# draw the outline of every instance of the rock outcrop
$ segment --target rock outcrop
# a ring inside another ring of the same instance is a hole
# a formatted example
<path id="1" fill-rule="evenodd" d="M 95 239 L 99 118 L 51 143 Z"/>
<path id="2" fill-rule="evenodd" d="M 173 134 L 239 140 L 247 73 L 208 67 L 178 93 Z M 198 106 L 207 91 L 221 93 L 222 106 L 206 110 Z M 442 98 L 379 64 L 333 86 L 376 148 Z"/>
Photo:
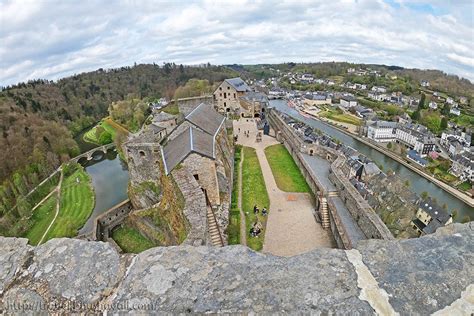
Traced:
<path id="1" fill-rule="evenodd" d="M 22 311 L 79 312 L 155 311 L 176 313 L 197 312 L 201 313 L 218 312 L 234 313 L 265 312 L 294 312 L 380 314 L 429 314 L 439 311 L 448 315 L 474 312 L 474 223 L 461 225 L 456 224 L 440 229 L 435 234 L 420 238 L 400 241 L 374 240 L 360 242 L 355 250 L 319 249 L 295 257 L 285 258 L 255 252 L 243 246 L 231 246 L 222 248 L 181 246 L 153 248 L 137 255 L 120 255 L 108 243 L 68 239 L 55 239 L 37 247 L 28 246 L 25 239 L 0 238 L 0 312 L 15 313 Z"/>

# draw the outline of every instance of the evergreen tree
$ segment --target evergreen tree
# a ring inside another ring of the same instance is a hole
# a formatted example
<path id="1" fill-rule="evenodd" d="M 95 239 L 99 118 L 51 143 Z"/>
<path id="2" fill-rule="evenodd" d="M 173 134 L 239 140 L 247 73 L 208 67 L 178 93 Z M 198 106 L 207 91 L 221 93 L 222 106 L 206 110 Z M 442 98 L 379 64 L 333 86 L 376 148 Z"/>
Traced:
<path id="1" fill-rule="evenodd" d="M 440 124 L 441 129 L 444 130 L 448 127 L 448 121 L 447 117 L 443 117 Z"/>
<path id="2" fill-rule="evenodd" d="M 422 93 L 421 96 L 418 106 L 418 110 L 425 109 L 425 101 L 426 97 L 424 93 Z"/>

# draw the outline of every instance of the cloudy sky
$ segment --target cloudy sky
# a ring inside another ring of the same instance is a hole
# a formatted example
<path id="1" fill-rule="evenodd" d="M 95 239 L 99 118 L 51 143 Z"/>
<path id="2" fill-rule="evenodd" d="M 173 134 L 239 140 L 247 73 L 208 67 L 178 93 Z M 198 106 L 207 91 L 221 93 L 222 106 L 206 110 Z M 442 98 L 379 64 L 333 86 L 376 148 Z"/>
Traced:
<path id="1" fill-rule="evenodd" d="M 166 61 L 187 64 L 210 63 L 215 64 L 244 63 L 250 64 L 261 63 L 325 61 L 342 61 L 389 64 L 409 67 L 438 69 L 467 78 L 474 82 L 474 0 L 347 0 L 211 1 L 190 1 L 106 0 L 100 1 L 0 0 L 0 86 L 36 78 L 55 79 L 84 71 L 144 63 L 162 63 Z"/>

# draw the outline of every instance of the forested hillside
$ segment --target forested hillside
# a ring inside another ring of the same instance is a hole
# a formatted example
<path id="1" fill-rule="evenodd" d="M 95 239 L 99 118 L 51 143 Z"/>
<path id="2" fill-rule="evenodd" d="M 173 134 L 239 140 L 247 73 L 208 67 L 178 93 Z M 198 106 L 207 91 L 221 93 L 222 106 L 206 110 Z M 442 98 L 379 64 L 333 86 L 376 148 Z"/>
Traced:
<path id="1" fill-rule="evenodd" d="M 183 85 L 191 78 L 205 79 L 212 83 L 228 77 L 235 76 L 234 72 L 225 67 L 207 65 L 206 67 L 190 67 L 172 64 L 158 65 L 153 64 L 107 70 L 100 69 L 96 71 L 72 76 L 57 81 L 37 80 L 3 88 L 0 94 L 0 126 L 2 134 L 0 138 L 0 159 L 1 163 L 0 174 L 0 215 L 14 205 L 17 198 L 33 187 L 61 163 L 79 152 L 73 136 L 108 114 L 107 110 L 111 103 L 130 98 L 154 98 L 165 97 L 172 98 L 177 87 Z"/>

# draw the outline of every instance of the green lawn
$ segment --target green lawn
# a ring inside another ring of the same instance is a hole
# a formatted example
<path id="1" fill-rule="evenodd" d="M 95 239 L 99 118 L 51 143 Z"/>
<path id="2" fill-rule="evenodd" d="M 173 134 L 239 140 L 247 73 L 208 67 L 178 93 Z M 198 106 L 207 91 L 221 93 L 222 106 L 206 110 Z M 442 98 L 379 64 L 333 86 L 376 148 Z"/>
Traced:
<path id="1" fill-rule="evenodd" d="M 254 250 L 261 250 L 263 246 L 264 236 L 267 218 L 260 215 L 256 216 L 254 215 L 253 210 L 254 205 L 258 206 L 260 210 L 264 207 L 270 208 L 270 203 L 263 176 L 255 149 L 248 147 L 243 147 L 244 158 L 242 172 L 242 205 L 243 211 L 246 215 L 246 223 L 247 245 Z M 259 237 L 251 237 L 249 233 L 250 229 L 257 218 L 263 224 L 264 230 Z"/>
<path id="2" fill-rule="evenodd" d="M 231 245 L 240 244 L 240 211 L 237 209 L 232 209 L 229 213 L 229 224 L 227 228 L 228 238 L 228 244 Z"/>
<path id="3" fill-rule="evenodd" d="M 239 205 L 238 207 L 239 191 L 238 180 L 240 172 L 239 166 L 241 160 L 242 146 L 236 144 L 235 148 L 234 161 L 234 167 L 233 184 L 231 205 L 231 209 L 229 213 L 229 224 L 227 229 L 228 241 L 229 245 L 236 244 L 240 244 L 240 220 L 241 222 L 240 214 Z"/>
<path id="4" fill-rule="evenodd" d="M 361 125 L 361 120 L 358 118 L 352 115 L 341 113 L 340 110 L 327 109 L 326 111 L 322 111 L 317 114 L 321 117 L 324 117 L 332 120 L 340 122 L 354 125 L 358 126 Z"/>
<path id="5" fill-rule="evenodd" d="M 124 252 L 129 253 L 139 253 L 144 251 L 155 246 L 153 242 L 141 235 L 139 231 L 134 228 L 124 225 L 123 225 L 113 231 L 112 236 L 114 240 L 120 247 Z"/>
<path id="6" fill-rule="evenodd" d="M 283 191 L 288 192 L 305 192 L 309 193 L 310 189 L 300 170 L 287 150 L 284 145 L 280 144 L 270 146 L 265 149 L 265 154 L 272 170 L 272 172 L 278 187 Z"/>
<path id="7" fill-rule="evenodd" d="M 458 185 L 458 189 L 462 190 L 463 191 L 467 191 L 471 189 L 472 187 L 472 185 L 467 181 L 464 182 Z"/>
<path id="8" fill-rule="evenodd" d="M 101 145 L 109 143 L 114 139 L 117 133 L 117 130 L 110 124 L 109 120 L 105 119 L 101 121 L 95 126 L 84 134 L 83 138 L 85 141 Z M 105 139 L 101 137 L 102 133 L 107 133 L 111 135 L 111 138 L 104 140 Z"/>
<path id="9" fill-rule="evenodd" d="M 84 225 L 90 216 L 93 210 L 95 202 L 95 198 L 93 189 L 89 176 L 82 167 L 63 179 L 60 197 L 60 207 L 59 214 L 55 222 L 49 231 L 44 241 L 54 238 L 61 237 L 72 237 L 76 235 L 78 230 Z"/>
<path id="10" fill-rule="evenodd" d="M 180 113 L 179 108 L 176 102 L 173 102 L 162 109 L 163 112 L 174 115 L 178 115 Z"/>
<path id="11" fill-rule="evenodd" d="M 28 230 L 25 236 L 29 241 L 33 245 L 37 245 L 50 223 L 53 219 L 56 211 L 56 204 L 57 198 L 56 193 L 52 193 L 54 194 L 46 200 L 43 204 L 34 211 L 31 219 L 34 223 L 32 227 Z"/>

